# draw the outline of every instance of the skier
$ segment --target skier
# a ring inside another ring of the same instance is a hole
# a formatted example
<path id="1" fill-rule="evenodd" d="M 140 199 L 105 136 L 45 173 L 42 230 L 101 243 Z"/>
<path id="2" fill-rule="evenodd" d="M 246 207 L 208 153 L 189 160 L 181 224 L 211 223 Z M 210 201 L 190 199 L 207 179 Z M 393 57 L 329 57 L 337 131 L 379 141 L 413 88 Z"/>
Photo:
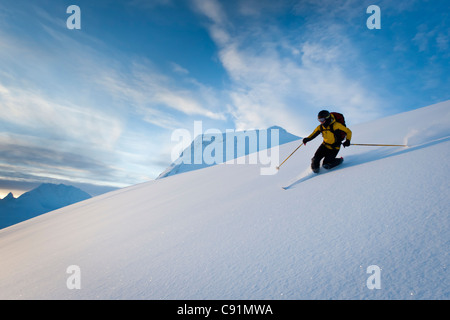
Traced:
<path id="1" fill-rule="evenodd" d="M 324 157 L 323 166 L 326 169 L 330 169 L 342 163 L 344 158 L 335 158 L 339 152 L 341 143 L 345 147 L 350 146 L 350 142 L 353 132 L 340 122 L 336 121 L 335 116 L 327 110 L 321 110 L 318 115 L 318 120 L 320 124 L 309 136 L 303 139 L 303 144 L 305 145 L 310 141 L 317 137 L 321 132 L 323 137 L 323 142 L 317 150 L 311 160 L 311 168 L 315 174 L 320 171 L 320 162 Z M 344 143 L 341 142 L 345 139 L 346 139 Z"/>

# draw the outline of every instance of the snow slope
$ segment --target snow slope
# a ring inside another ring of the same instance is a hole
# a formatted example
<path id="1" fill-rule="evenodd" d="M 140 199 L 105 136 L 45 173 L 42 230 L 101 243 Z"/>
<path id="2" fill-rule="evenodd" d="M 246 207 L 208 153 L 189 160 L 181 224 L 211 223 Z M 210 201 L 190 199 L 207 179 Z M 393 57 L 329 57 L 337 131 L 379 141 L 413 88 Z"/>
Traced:
<path id="1" fill-rule="evenodd" d="M 350 126 L 354 133 L 353 143 L 409 143 L 410 148 L 382 147 L 351 147 L 340 151 L 346 162 L 340 167 L 313 177 L 309 172 L 310 159 L 319 143 L 319 138 L 302 147 L 287 161 L 276 175 L 260 175 L 259 165 L 222 164 L 161 179 L 115 191 L 40 216 L 0 231 L 0 299 L 382 299 L 449 299 L 448 255 L 449 247 L 450 135 L 450 100 L 439 104 L 356 126 Z M 66 282 L 71 275 L 65 272 L 72 265 L 78 265 L 81 271 L 81 289 L 68 290 Z M 367 273 L 368 266 L 379 266 L 381 289 L 369 289 L 366 283 L 371 274 Z M 284 159 L 299 145 L 298 141 L 280 146 L 280 159 Z M 286 191 L 280 187 L 298 180 L 302 180 Z"/>
<path id="2" fill-rule="evenodd" d="M 14 198 L 11 192 L 4 199 L 0 199 L 0 229 L 26 220 L 41 214 L 84 200 L 91 198 L 91 196 L 85 192 L 75 187 L 62 184 L 55 184 L 45 183 L 32 190 L 23 194 L 19 198 Z"/>

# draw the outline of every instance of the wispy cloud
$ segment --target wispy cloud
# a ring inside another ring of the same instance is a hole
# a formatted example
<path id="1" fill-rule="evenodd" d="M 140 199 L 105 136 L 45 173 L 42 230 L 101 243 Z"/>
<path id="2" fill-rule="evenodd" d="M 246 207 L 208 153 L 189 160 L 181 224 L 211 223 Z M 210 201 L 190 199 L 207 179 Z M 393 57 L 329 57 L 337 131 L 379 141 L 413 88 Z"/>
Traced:
<path id="1" fill-rule="evenodd" d="M 176 63 L 172 62 L 171 65 L 174 72 L 184 75 L 188 75 L 189 74 L 189 70 L 186 69 Z"/>
<path id="2" fill-rule="evenodd" d="M 209 19 L 208 29 L 219 50 L 218 56 L 233 82 L 230 94 L 232 102 L 229 108 L 238 128 L 263 127 L 277 123 L 296 133 L 305 134 L 311 126 L 304 120 L 313 118 L 304 115 L 308 114 L 315 115 L 318 110 L 326 106 L 334 107 L 344 112 L 354 121 L 376 117 L 379 113 L 380 99 L 372 94 L 361 82 L 359 78 L 355 78 L 346 71 L 349 56 L 358 54 L 341 30 L 339 25 L 317 28 L 314 34 L 308 34 L 299 30 L 282 30 L 274 26 L 268 26 L 258 20 L 246 31 L 241 29 L 236 34 L 233 25 L 233 17 L 228 17 L 222 3 L 217 1 L 208 1 L 207 7 L 201 0 L 193 0 L 197 10 Z M 244 10 L 244 14 L 256 15 L 260 12 Z M 292 9 L 300 10 L 299 6 Z M 242 8 L 246 7 L 243 1 Z"/>
<path id="3" fill-rule="evenodd" d="M 87 106 L 76 105 L 69 102 L 58 102 L 38 92 L 13 87 L 7 88 L 0 84 L 0 104 L 2 108 L 2 117 L 1 121 L 13 125 L 21 131 L 25 131 L 32 135 L 43 137 L 47 137 L 57 142 L 62 140 L 65 141 L 69 140 L 101 147 L 112 148 L 121 134 L 123 129 L 123 125 L 119 119 L 97 109 Z"/>
<path id="4" fill-rule="evenodd" d="M 0 161 L 0 179 L 6 179 L 16 181 L 30 182 L 47 178 L 62 180 L 71 180 L 79 182 L 87 182 L 101 184 L 107 183 L 112 184 L 117 184 L 115 174 L 106 160 L 108 157 L 105 153 L 103 156 L 105 161 L 101 161 L 101 152 L 95 157 L 90 156 L 85 150 L 81 150 L 75 146 L 70 147 L 66 146 L 60 149 L 57 149 L 50 145 L 46 145 L 47 140 L 35 137 L 31 138 L 25 135 L 0 134 L 0 151 L 2 154 Z"/>
<path id="5" fill-rule="evenodd" d="M 139 63 L 134 63 L 130 72 L 121 74 L 112 70 L 107 70 L 98 76 L 96 82 L 101 85 L 104 89 L 117 99 L 122 101 L 133 107 L 148 120 L 151 118 L 151 123 L 165 127 L 170 119 L 168 116 L 173 111 L 179 112 L 185 115 L 206 117 L 215 120 L 225 120 L 224 114 L 218 110 L 218 106 L 205 105 L 203 95 L 204 91 L 201 85 L 197 83 L 197 88 L 189 90 L 176 84 L 175 80 L 157 71 L 150 65 L 146 65 Z M 173 129 L 174 122 L 168 128 Z M 160 110 L 165 108 L 165 113 Z M 157 118 L 161 115 L 161 119 Z"/>
<path id="6" fill-rule="evenodd" d="M 146 133 L 133 134 L 146 122 L 157 126 L 169 128 L 181 124 L 173 112 L 189 116 L 193 115 L 221 119 L 220 113 L 203 107 L 195 94 L 176 86 L 170 78 L 143 65 L 135 66 L 127 63 L 128 59 L 116 60 L 120 53 L 114 57 L 107 55 L 113 49 L 95 37 L 81 33 L 68 33 L 61 19 L 56 19 L 37 8 L 38 22 L 32 26 L 39 35 L 39 39 L 22 37 L 0 30 L 0 107 L 1 113 L 0 124 L 3 132 L 0 138 L 0 180 L 33 182 L 47 179 L 119 186 L 141 182 L 156 177 L 163 168 L 158 169 L 160 162 L 158 149 L 169 141 L 161 140 L 151 145 L 146 142 L 156 132 L 150 128 Z M 20 15 L 29 18 L 23 21 L 36 21 L 30 17 L 35 13 L 24 10 Z M 158 162 L 158 168 L 154 168 L 153 160 Z M 132 70 L 120 74 L 120 70 Z"/>
<path id="7" fill-rule="evenodd" d="M 226 117 L 217 98 L 220 94 L 216 90 L 197 81 L 180 65 L 172 63 L 173 74 L 163 72 L 148 59 L 135 56 L 131 59 L 119 50 L 90 34 L 83 32 L 74 33 L 68 32 L 61 17 L 56 18 L 30 4 L 29 10 L 16 12 L 32 25 L 15 26 L 3 20 L 4 25 L 16 28 L 15 32 L 21 33 L 32 27 L 39 37 L 22 37 L 0 30 L 0 106 L 2 115 L 0 125 L 9 129 L 7 134 L 0 138 L 0 178 L 17 179 L 30 182 L 34 179 L 42 180 L 45 175 L 50 179 L 70 179 L 78 182 L 117 185 L 138 183 L 156 177 L 164 168 L 161 164 L 161 158 L 164 148 L 170 141 L 170 130 L 187 126 L 183 122 L 191 118 L 224 121 Z M 171 1 L 161 1 L 159 5 L 171 5 Z M 137 2 L 133 5 L 141 6 L 145 4 Z M 40 19 L 33 19 L 35 13 Z"/>

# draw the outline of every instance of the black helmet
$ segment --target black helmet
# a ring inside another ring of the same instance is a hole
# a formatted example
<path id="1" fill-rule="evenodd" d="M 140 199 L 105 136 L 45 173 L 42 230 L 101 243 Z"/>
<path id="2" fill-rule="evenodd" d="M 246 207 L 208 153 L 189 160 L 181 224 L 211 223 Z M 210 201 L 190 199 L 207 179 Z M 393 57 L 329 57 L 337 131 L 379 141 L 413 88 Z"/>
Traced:
<path id="1" fill-rule="evenodd" d="M 318 113 L 318 118 L 319 122 L 323 124 L 327 120 L 330 118 L 330 114 L 329 111 L 325 110 L 323 110 Z"/>

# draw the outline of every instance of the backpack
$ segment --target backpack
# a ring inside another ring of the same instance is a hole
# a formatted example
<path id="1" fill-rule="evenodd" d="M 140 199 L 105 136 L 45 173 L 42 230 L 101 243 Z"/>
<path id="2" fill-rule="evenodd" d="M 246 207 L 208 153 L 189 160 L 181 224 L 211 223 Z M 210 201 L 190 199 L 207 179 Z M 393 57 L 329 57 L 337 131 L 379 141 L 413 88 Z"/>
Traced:
<path id="1" fill-rule="evenodd" d="M 335 118 L 336 121 L 340 123 L 346 127 L 345 119 L 343 114 L 336 112 L 332 112 L 329 114 L 332 114 Z"/>
<path id="2" fill-rule="evenodd" d="M 340 145 L 343 140 L 345 140 L 346 134 L 346 133 L 340 130 L 334 130 L 334 128 L 332 126 L 330 131 L 335 135 L 336 145 Z M 342 125 L 346 127 L 345 118 L 343 114 L 336 112 L 330 112 L 334 117 L 337 123 L 338 122 L 342 124 Z M 322 128 L 323 130 L 323 125 Z"/>

